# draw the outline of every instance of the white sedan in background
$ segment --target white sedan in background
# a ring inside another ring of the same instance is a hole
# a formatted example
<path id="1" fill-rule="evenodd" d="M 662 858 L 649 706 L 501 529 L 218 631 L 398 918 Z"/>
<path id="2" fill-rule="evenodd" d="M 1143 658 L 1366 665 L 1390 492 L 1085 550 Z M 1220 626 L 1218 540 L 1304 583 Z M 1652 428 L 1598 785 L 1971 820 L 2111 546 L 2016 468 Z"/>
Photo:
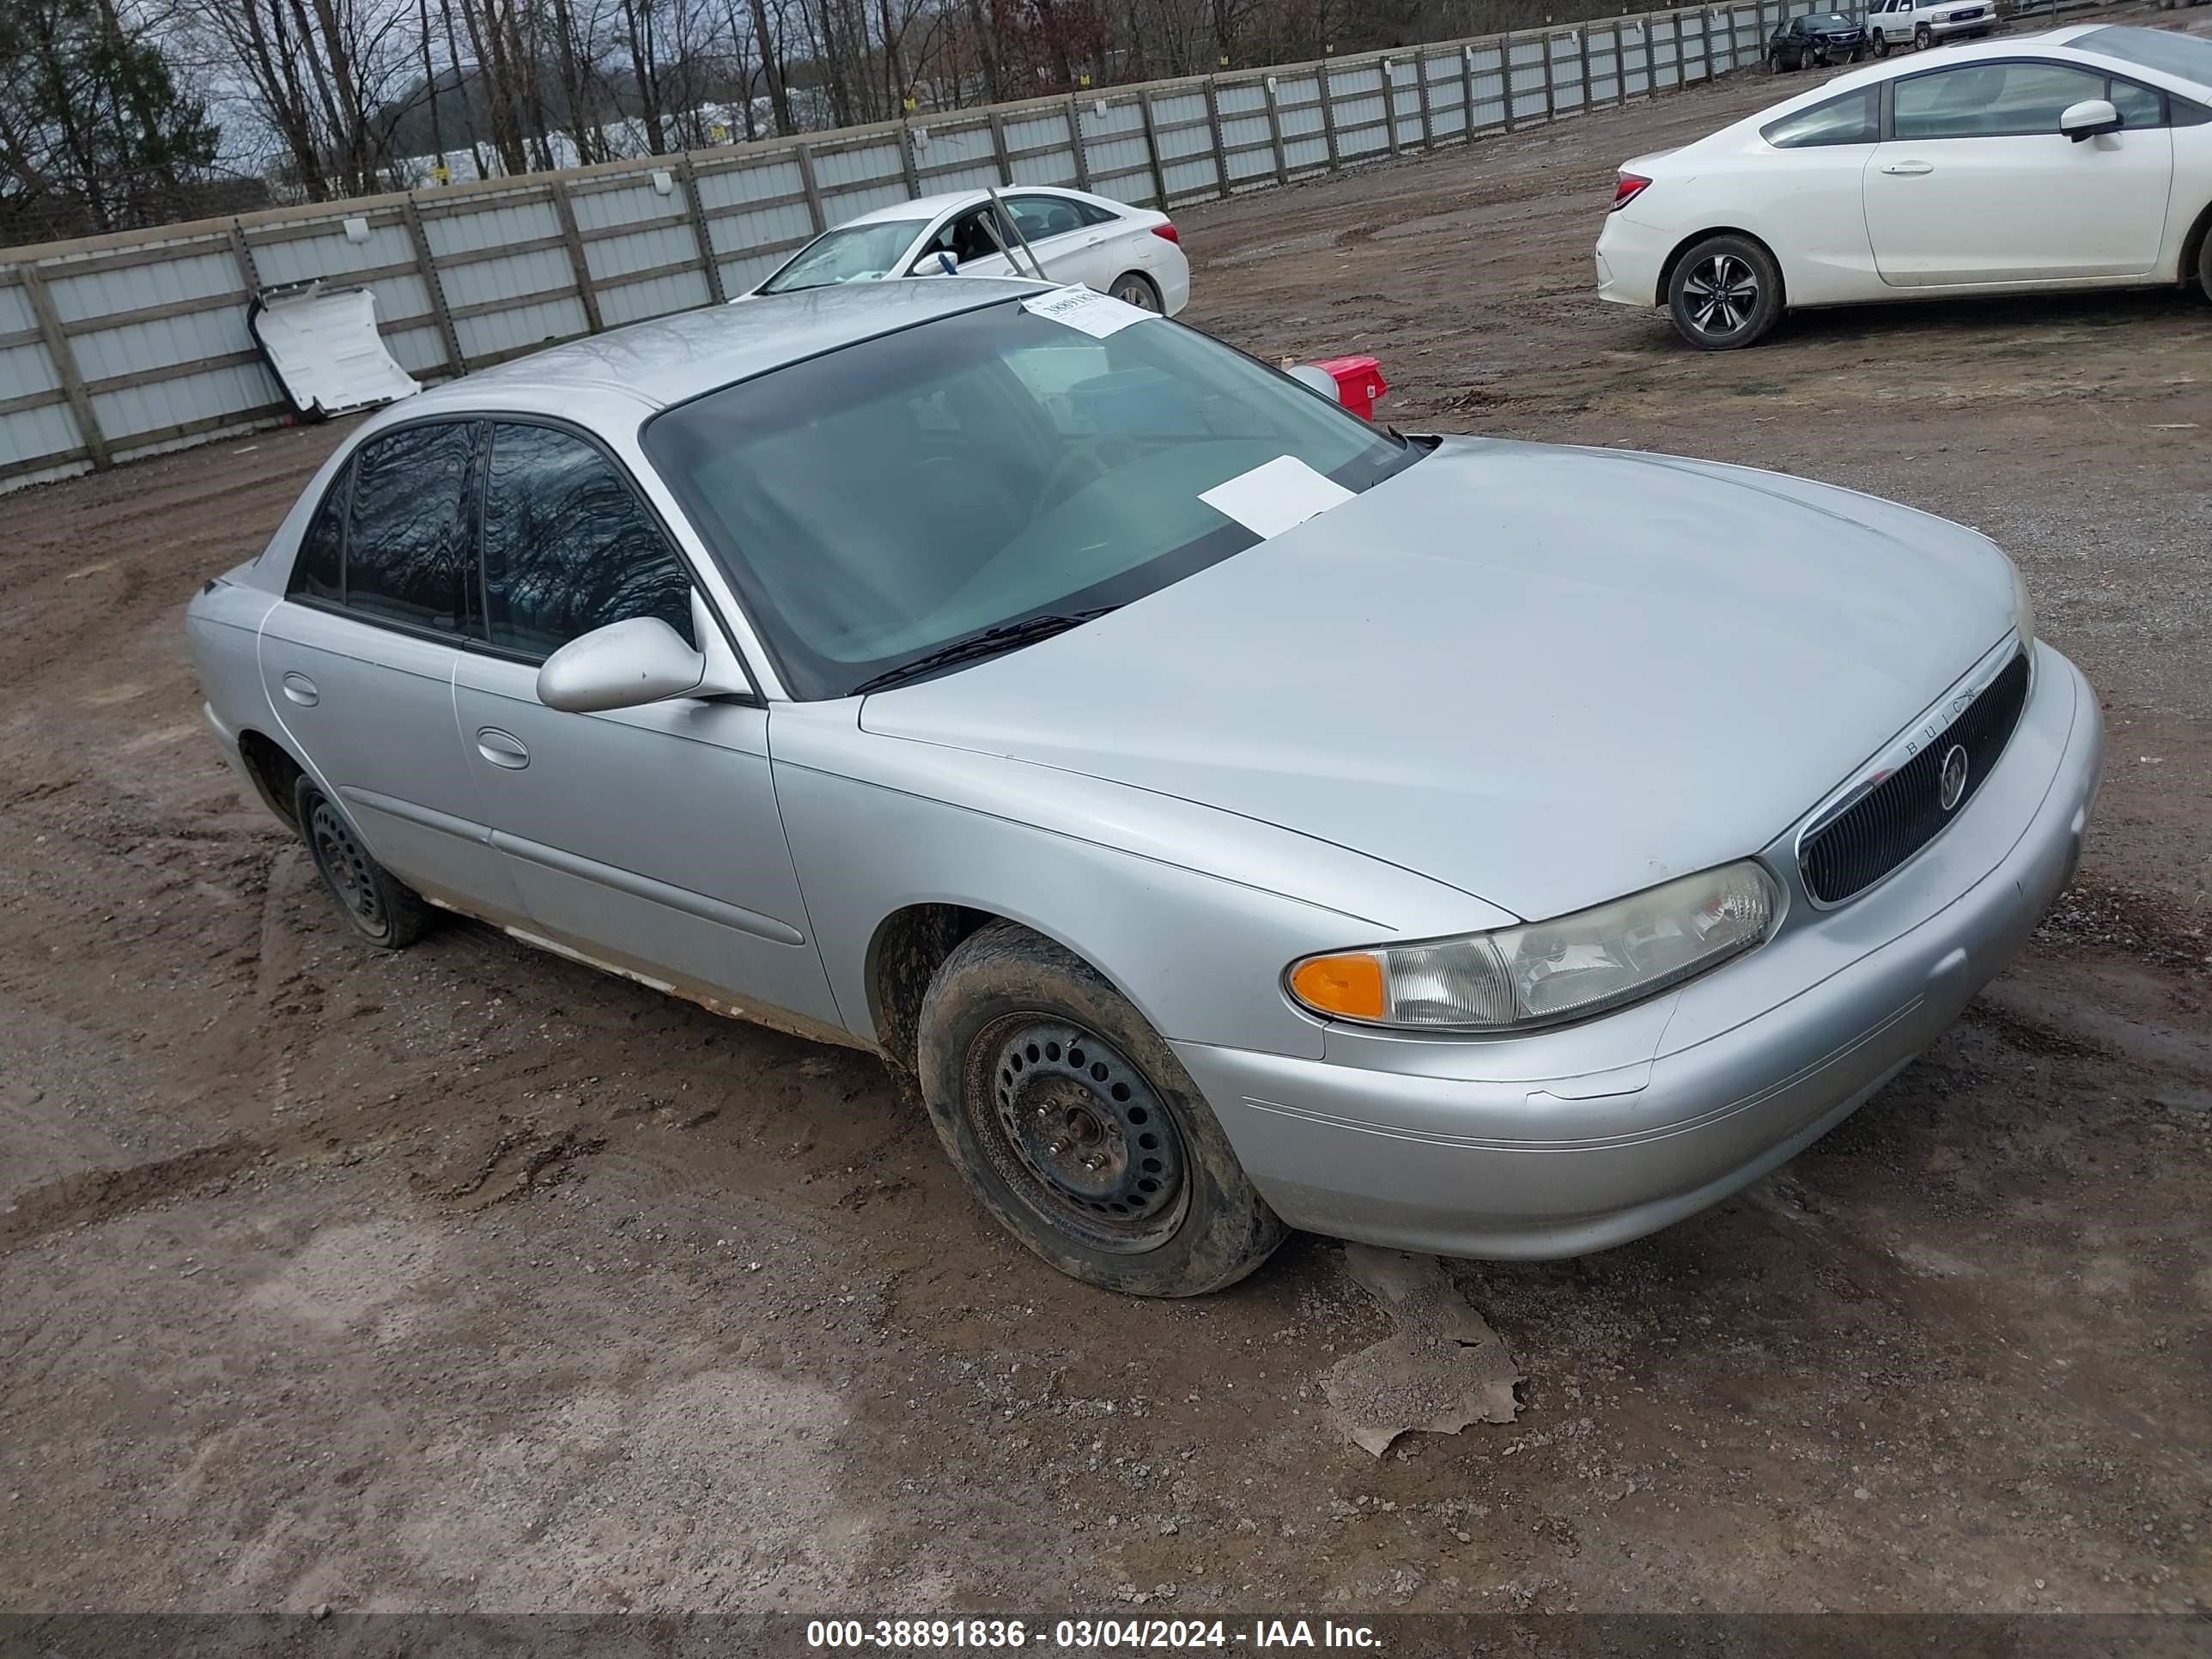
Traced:
<path id="1" fill-rule="evenodd" d="M 998 191 L 1005 213 L 994 218 L 991 193 L 979 189 L 924 198 L 860 216 L 813 239 L 758 286 L 755 294 L 773 294 L 859 282 L 944 275 L 1026 277 L 1032 276 L 1030 254 L 1046 279 L 1063 284 L 1080 283 L 1149 311 L 1174 316 L 1186 306 L 1189 293 L 1189 270 L 1176 228 L 1165 215 L 1072 189 L 1014 185 Z"/>
<path id="2" fill-rule="evenodd" d="M 1637 158 L 1621 167 L 1614 204 L 1595 248 L 1599 297 L 1621 305 L 1666 307 L 1684 338 L 1709 350 L 1747 346 L 1768 334 L 1790 307 L 2022 292 L 2212 283 L 2212 39 L 2146 27 L 2083 25 L 1852 70 L 1680 149 Z"/>

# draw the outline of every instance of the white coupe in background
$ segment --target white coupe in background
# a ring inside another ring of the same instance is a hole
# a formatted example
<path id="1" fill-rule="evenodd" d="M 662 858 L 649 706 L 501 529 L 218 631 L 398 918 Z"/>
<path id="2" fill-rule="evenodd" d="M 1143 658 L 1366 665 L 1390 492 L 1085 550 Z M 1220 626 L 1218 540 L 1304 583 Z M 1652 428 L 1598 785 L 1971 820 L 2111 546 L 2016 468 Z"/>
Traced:
<path id="1" fill-rule="evenodd" d="M 1175 316 L 1189 299 L 1189 270 L 1176 228 L 1166 216 L 1085 192 L 1058 187 L 1012 186 L 997 191 L 1005 213 L 994 219 L 991 192 L 979 189 L 924 198 L 864 214 L 813 239 L 758 286 L 755 294 L 784 293 L 851 283 L 951 274 L 1019 278 L 1038 274 L 1059 284 L 1083 284 L 1149 311 Z"/>
<path id="2" fill-rule="evenodd" d="M 1747 346 L 1768 334 L 1789 308 L 1972 295 L 2198 283 L 2212 284 L 2212 39 L 2147 27 L 2083 25 L 1855 70 L 1685 147 L 1626 162 L 1595 255 L 1600 298 L 1624 305 L 1667 307 L 1685 339 L 1710 350 Z"/>

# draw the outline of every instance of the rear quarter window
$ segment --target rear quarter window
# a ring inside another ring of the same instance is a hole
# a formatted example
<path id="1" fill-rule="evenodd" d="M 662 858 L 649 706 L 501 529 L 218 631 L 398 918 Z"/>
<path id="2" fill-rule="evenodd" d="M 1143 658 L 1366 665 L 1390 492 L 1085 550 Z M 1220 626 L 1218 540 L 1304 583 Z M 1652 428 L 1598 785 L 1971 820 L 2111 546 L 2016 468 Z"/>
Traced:
<path id="1" fill-rule="evenodd" d="M 1761 136 L 1771 146 L 1785 149 L 1875 143 L 1880 138 L 1879 86 L 1865 88 L 1801 110 L 1762 127 Z"/>

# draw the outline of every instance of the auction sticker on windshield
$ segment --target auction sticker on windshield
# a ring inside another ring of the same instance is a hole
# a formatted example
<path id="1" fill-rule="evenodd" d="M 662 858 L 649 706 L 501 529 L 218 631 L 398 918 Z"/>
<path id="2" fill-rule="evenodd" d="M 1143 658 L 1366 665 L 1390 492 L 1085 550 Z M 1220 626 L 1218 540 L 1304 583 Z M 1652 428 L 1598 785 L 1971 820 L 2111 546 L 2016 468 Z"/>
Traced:
<path id="1" fill-rule="evenodd" d="M 1280 456 L 1201 493 L 1199 500 L 1265 538 L 1277 535 L 1352 497 L 1354 493 L 1296 457 Z"/>
<path id="2" fill-rule="evenodd" d="M 1055 320 L 1097 338 L 1106 338 L 1130 325 L 1155 318 L 1158 314 L 1080 285 L 1072 285 L 1022 301 L 1025 311 Z"/>

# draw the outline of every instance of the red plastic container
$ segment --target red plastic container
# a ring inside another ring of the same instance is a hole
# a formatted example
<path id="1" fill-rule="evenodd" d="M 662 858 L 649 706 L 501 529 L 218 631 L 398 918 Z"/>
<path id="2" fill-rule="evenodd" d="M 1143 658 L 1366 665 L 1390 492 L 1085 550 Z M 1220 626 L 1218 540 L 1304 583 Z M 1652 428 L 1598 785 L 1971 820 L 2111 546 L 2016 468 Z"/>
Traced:
<path id="1" fill-rule="evenodd" d="M 1331 375 L 1338 386 L 1340 404 L 1364 418 L 1371 418 L 1375 404 L 1389 389 L 1376 358 L 1370 356 L 1350 356 L 1317 361 L 1316 366 Z"/>

